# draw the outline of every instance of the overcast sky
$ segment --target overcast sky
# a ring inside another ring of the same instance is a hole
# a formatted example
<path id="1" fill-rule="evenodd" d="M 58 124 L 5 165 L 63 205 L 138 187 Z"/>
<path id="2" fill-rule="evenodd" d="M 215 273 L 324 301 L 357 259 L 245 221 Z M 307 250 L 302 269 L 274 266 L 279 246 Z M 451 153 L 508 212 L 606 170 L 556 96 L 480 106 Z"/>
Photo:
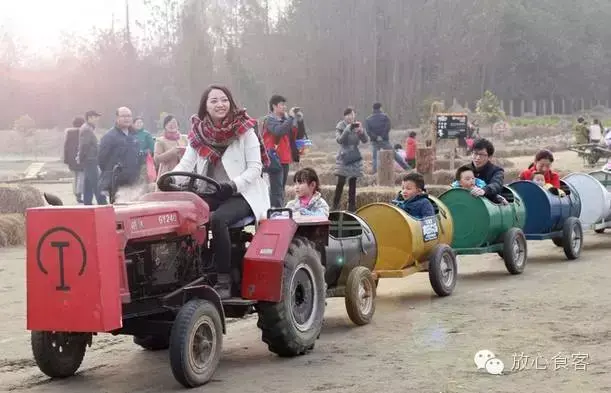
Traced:
<path id="1" fill-rule="evenodd" d="M 0 0 L 0 25 L 14 35 L 23 46 L 27 47 L 28 52 L 36 52 L 40 54 L 50 54 L 59 45 L 62 30 L 86 35 L 94 25 L 100 27 L 110 27 L 114 11 L 115 23 L 124 25 L 124 0 Z M 142 0 L 130 0 L 130 17 L 132 21 L 147 17 L 147 10 Z M 135 24 L 131 24 L 135 30 Z"/>

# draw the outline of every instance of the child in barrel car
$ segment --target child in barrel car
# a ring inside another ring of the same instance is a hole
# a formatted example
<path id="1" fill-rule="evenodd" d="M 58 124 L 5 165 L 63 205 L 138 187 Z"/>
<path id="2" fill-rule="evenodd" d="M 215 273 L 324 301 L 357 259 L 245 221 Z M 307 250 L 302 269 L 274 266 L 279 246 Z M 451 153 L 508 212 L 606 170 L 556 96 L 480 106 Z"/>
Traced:
<path id="1" fill-rule="evenodd" d="M 548 191 L 553 194 L 561 197 L 565 196 L 565 195 L 564 191 L 558 188 L 554 187 L 551 183 L 547 183 L 545 177 L 545 173 L 543 172 L 534 172 L 532 175 L 532 181 Z"/>
<path id="2" fill-rule="evenodd" d="M 416 219 L 421 219 L 427 217 L 434 216 L 435 214 L 434 208 L 426 193 L 424 178 L 421 174 L 413 172 L 403 176 L 402 181 L 402 189 L 398 194 L 397 198 L 391 202 Z"/>
<path id="3" fill-rule="evenodd" d="M 451 185 L 452 188 L 462 188 L 471 191 L 475 187 L 482 189 L 486 186 L 486 182 L 481 179 L 475 177 L 474 172 L 471 166 L 465 165 L 458 168 L 455 175 L 455 181 Z M 495 202 L 500 204 L 507 205 L 508 201 L 501 195 L 497 194 L 498 195 L 493 196 Z"/>

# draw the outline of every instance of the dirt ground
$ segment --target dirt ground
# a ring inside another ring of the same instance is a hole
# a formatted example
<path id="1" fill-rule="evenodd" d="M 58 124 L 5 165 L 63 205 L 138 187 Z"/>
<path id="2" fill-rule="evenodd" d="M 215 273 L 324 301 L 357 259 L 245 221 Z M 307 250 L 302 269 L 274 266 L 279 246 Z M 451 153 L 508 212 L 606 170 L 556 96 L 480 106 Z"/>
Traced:
<path id="1" fill-rule="evenodd" d="M 322 335 L 311 353 L 292 359 L 282 359 L 269 352 L 261 340 L 255 316 L 233 322 L 228 327 L 220 366 L 210 384 L 193 391 L 217 392 L 238 391 L 248 393 L 331 392 L 492 392 L 611 392 L 611 378 L 608 373 L 611 363 L 611 294 L 609 260 L 611 234 L 597 234 L 587 231 L 581 260 L 568 262 L 561 251 L 549 241 L 529 241 L 529 259 L 523 275 L 513 276 L 508 274 L 501 259 L 495 255 L 459 257 L 459 276 L 455 291 L 450 297 L 439 298 L 433 293 L 425 273 L 401 279 L 383 279 L 379 283 L 376 314 L 370 326 L 356 327 L 348 319 L 342 299 L 329 299 Z M 23 392 L 168 392 L 182 389 L 171 374 L 167 351 L 147 352 L 134 345 L 129 337 L 96 336 L 76 377 L 52 382 L 39 371 L 33 361 L 25 323 L 24 248 L 0 249 L 0 349 L 0 391 Z M 475 353 L 484 349 L 492 351 L 505 365 L 503 375 L 491 375 L 477 368 L 474 362 Z M 70 185 L 37 185 L 42 191 L 52 191 L 72 202 Z M 530 159 L 525 157 L 516 160 L 520 165 Z M 560 152 L 558 161 L 568 164 Z M 514 364 L 522 353 L 522 364 Z"/>

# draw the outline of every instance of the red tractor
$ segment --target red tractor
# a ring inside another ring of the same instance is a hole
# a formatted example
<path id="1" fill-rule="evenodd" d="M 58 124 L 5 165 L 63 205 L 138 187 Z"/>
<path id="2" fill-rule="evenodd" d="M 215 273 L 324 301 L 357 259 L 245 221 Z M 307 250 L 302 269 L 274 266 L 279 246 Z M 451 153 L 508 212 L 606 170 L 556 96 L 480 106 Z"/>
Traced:
<path id="1" fill-rule="evenodd" d="M 221 299 L 213 287 L 216 281 L 208 226 L 209 208 L 204 198 L 211 194 L 200 194 L 195 182 L 205 182 L 220 191 L 220 185 L 208 177 L 186 172 L 171 172 L 162 176 L 158 183 L 162 191 L 146 194 L 137 201 L 104 206 L 50 206 L 28 209 L 26 213 L 27 237 L 27 329 L 31 330 L 32 350 L 40 370 L 51 377 L 70 377 L 80 366 L 93 335 L 104 333 L 133 335 L 135 343 L 149 350 L 168 349 L 173 376 L 185 387 L 196 387 L 210 380 L 219 363 L 226 317 L 240 318 L 253 311 L 258 314 L 258 326 L 270 351 L 284 357 L 302 355 L 313 348 L 322 328 L 326 294 L 325 271 L 320 255 L 328 243 L 329 221 L 325 219 L 269 219 L 260 221 L 254 235 L 244 229 L 256 219 L 250 217 L 231 226 L 233 279 L 232 297 Z M 167 180 L 175 175 L 190 179 L 186 185 L 179 186 Z M 49 205 L 62 205 L 58 198 L 46 194 Z"/>

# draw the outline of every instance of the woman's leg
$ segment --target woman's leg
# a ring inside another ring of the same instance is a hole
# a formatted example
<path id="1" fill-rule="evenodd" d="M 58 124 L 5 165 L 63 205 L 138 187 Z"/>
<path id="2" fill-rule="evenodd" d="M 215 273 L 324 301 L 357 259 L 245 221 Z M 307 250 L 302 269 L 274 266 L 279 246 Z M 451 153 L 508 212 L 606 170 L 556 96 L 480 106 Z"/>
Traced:
<path id="1" fill-rule="evenodd" d="M 356 188 L 357 178 L 354 177 L 349 179 L 348 196 L 348 211 L 351 212 L 355 212 L 356 210 Z"/>
<path id="2" fill-rule="evenodd" d="M 337 175 L 338 178 L 334 195 L 332 210 L 337 210 L 339 209 L 339 205 L 343 191 L 344 186 L 345 184 L 346 178 L 345 176 Z"/>
<path id="3" fill-rule="evenodd" d="M 214 256 L 214 260 L 218 275 L 218 281 L 215 288 L 222 298 L 231 297 L 231 282 L 230 278 L 231 268 L 231 241 L 229 231 L 229 226 L 246 217 L 253 214 L 252 210 L 246 200 L 241 196 L 234 196 L 222 203 L 210 216 L 210 226 L 212 234 L 212 238 Z"/>

